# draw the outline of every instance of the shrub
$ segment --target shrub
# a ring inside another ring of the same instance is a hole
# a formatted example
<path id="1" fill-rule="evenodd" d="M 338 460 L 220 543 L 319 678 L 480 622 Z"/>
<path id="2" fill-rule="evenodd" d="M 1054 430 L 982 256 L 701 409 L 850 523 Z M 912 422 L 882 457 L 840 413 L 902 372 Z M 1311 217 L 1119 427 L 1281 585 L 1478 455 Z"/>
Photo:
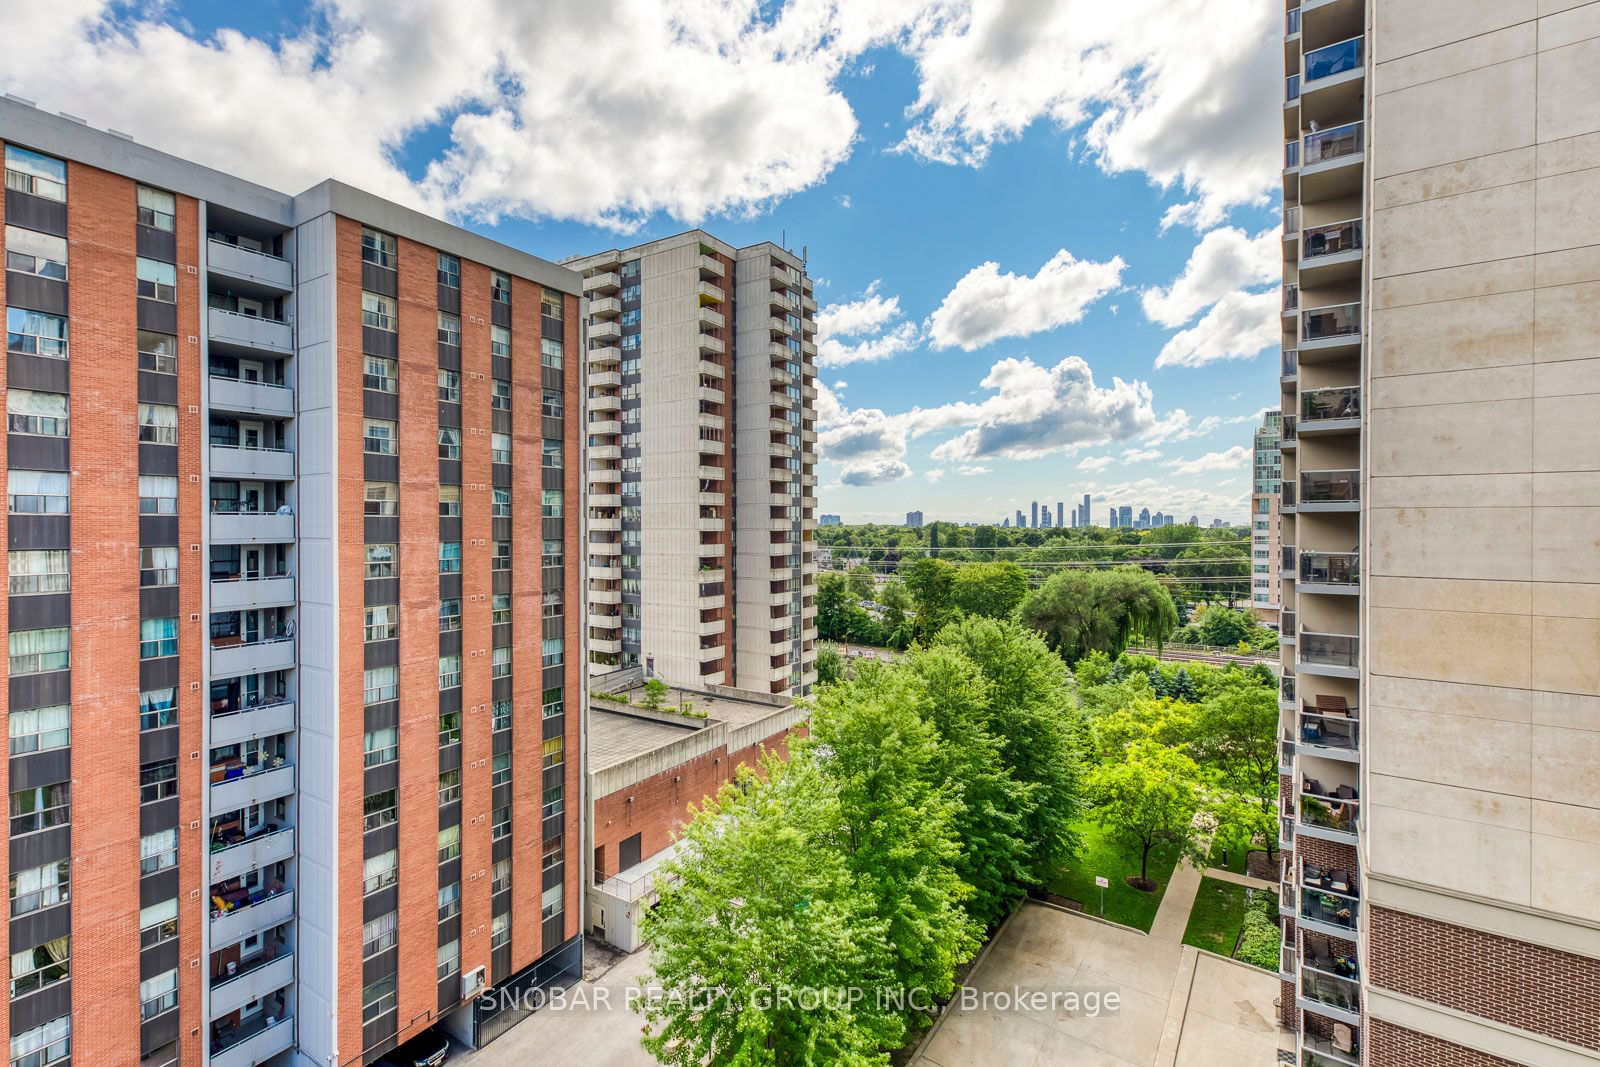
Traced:
<path id="1" fill-rule="evenodd" d="M 1281 935 L 1272 915 L 1274 897 L 1270 892 L 1253 893 L 1247 907 L 1243 925 L 1243 932 L 1236 956 L 1241 961 L 1275 972 L 1279 966 Z"/>

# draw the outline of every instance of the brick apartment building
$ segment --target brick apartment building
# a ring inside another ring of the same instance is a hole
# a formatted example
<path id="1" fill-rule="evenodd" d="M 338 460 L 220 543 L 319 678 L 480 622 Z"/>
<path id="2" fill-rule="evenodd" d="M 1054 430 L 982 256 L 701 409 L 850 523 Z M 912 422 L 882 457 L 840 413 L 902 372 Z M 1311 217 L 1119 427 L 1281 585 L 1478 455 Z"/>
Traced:
<path id="1" fill-rule="evenodd" d="M 1282 577 L 1283 1021 L 1298 1032 L 1297 1062 L 1308 1067 L 1543 1067 L 1600 1063 L 1600 660 L 1600 565 L 1592 521 L 1600 498 L 1600 450 L 1593 413 L 1600 388 L 1593 310 L 1600 298 L 1600 253 L 1593 205 L 1600 201 L 1600 118 L 1594 73 L 1600 63 L 1600 3 L 1436 0 L 1290 0 L 1285 9 Z"/>
<path id="2" fill-rule="evenodd" d="M 6 342 L 9 596 L 2 607 L 8 640 L 11 990 L 5 1008 L 14 1064 L 363 1063 L 439 1021 L 468 1042 L 486 1041 L 516 1017 L 474 1002 L 476 989 L 548 981 L 570 973 L 581 953 L 580 706 L 584 681 L 580 276 L 565 269 L 330 180 L 290 197 L 9 99 L 0 101 Z"/>

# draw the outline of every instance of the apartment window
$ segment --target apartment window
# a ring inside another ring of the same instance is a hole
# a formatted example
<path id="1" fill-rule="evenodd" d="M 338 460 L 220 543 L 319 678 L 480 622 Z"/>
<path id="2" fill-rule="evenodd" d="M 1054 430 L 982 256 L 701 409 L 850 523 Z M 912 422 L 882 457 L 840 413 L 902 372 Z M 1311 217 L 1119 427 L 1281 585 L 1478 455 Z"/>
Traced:
<path id="1" fill-rule="evenodd" d="M 491 432 L 491 457 L 493 463 L 511 463 L 511 436 L 506 433 Z"/>
<path id="2" fill-rule="evenodd" d="M 557 539 L 544 539 L 542 546 L 542 566 L 546 568 L 558 568 L 564 566 L 564 545 L 562 541 Z"/>
<path id="3" fill-rule="evenodd" d="M 459 687 L 462 681 L 461 660 L 460 654 L 440 655 L 438 673 L 440 690 L 444 690 Z"/>
<path id="4" fill-rule="evenodd" d="M 156 761 L 142 765 L 140 769 L 140 804 L 146 804 L 176 797 L 178 788 L 176 758 Z"/>
<path id="5" fill-rule="evenodd" d="M 541 515 L 546 518 L 558 518 L 563 516 L 563 491 L 555 489 L 542 489 L 541 494 Z"/>
<path id="6" fill-rule="evenodd" d="M 563 317 L 563 299 L 561 293 L 551 290 L 543 290 L 541 297 L 541 312 L 543 316 L 560 321 Z"/>
<path id="7" fill-rule="evenodd" d="M 560 665 L 564 658 L 564 645 L 563 638 L 544 638 L 542 644 L 542 663 L 544 667 L 550 667 Z"/>
<path id="8" fill-rule="evenodd" d="M 140 698 L 140 732 L 176 725 L 177 721 L 176 706 L 176 687 L 165 687 L 142 692 Z"/>
<path id="9" fill-rule="evenodd" d="M 69 669 L 70 665 L 70 627 L 10 631 L 8 636 L 10 673 L 13 676 L 37 674 Z"/>
<path id="10" fill-rule="evenodd" d="M 176 407 L 169 405 L 140 403 L 138 407 L 139 431 L 139 440 L 143 443 L 166 445 L 177 445 L 178 412 Z"/>
<path id="11" fill-rule="evenodd" d="M 364 766 L 371 767 L 385 764 L 396 761 L 398 736 L 396 727 L 384 727 L 364 733 Z"/>
<path id="12" fill-rule="evenodd" d="M 511 884 L 512 868 L 510 857 L 496 862 L 492 869 L 491 895 L 496 895 L 509 889 Z"/>
<path id="13" fill-rule="evenodd" d="M 498 540 L 493 542 L 493 555 L 491 559 L 492 570 L 501 571 L 511 569 L 511 542 L 507 540 Z"/>
<path id="14" fill-rule="evenodd" d="M 389 332 L 395 332 L 397 317 L 397 306 L 395 300 L 389 297 L 363 290 L 362 297 L 362 316 L 363 326 Z"/>
<path id="15" fill-rule="evenodd" d="M 368 959 L 395 946 L 397 943 L 398 911 L 392 911 L 363 924 L 363 959 Z"/>
<path id="16" fill-rule="evenodd" d="M 149 1021 L 175 1009 L 177 1005 L 177 992 L 178 980 L 176 967 L 140 983 L 141 1016 L 143 1021 Z"/>
<path id="17" fill-rule="evenodd" d="M 9 594 L 14 596 L 66 592 L 70 590 L 70 552 L 66 550 L 19 550 L 8 553 Z"/>
<path id="18" fill-rule="evenodd" d="M 67 514 L 69 510 L 70 476 L 63 472 L 13 470 L 8 471 L 8 510 L 13 514 Z"/>
<path id="19" fill-rule="evenodd" d="M 509 382 L 501 379 L 492 379 L 491 386 L 491 406 L 493 410 L 506 411 L 511 411 L 511 391 Z"/>
<path id="20" fill-rule="evenodd" d="M 544 389 L 542 393 L 541 413 L 544 417 L 555 418 L 563 418 L 564 404 L 562 394 L 556 390 Z"/>
<path id="21" fill-rule="evenodd" d="M 140 872 L 142 876 L 177 866 L 178 837 L 176 828 L 168 828 L 141 837 L 140 847 L 141 851 Z"/>
<path id="22" fill-rule="evenodd" d="M 564 762 L 564 741 L 561 736 L 544 739 L 542 747 L 542 766 L 546 768 L 557 766 Z"/>
<path id="23" fill-rule="evenodd" d="M 69 432 L 68 399 L 65 394 L 42 392 L 14 388 L 7 391 L 8 429 L 10 433 L 50 437 L 67 437 Z M 143 429 L 141 425 L 141 439 L 143 439 Z M 141 411 L 147 406 L 140 404 Z"/>
<path id="24" fill-rule="evenodd" d="M 69 898 L 70 860 L 62 859 L 43 865 L 13 872 L 10 877 L 10 914 L 15 917 L 58 905 Z"/>
<path id="25" fill-rule="evenodd" d="M 460 712 L 444 712 L 439 715 L 439 742 L 441 747 L 457 744 L 461 742 L 461 717 Z"/>
<path id="26" fill-rule="evenodd" d="M 461 542 L 441 542 L 439 548 L 439 570 L 440 574 L 451 573 L 461 573 Z"/>
<path id="27" fill-rule="evenodd" d="M 496 325 L 491 327 L 491 356 L 507 359 L 511 358 L 511 333 L 508 328 Z"/>
<path id="28" fill-rule="evenodd" d="M 451 882 L 440 887 L 437 894 L 438 906 L 438 917 L 441 922 L 460 914 L 460 882 Z"/>
<path id="29" fill-rule="evenodd" d="M 366 606 L 365 611 L 365 641 L 370 642 L 394 639 L 398 636 L 397 604 Z"/>
<path id="30" fill-rule="evenodd" d="M 491 514 L 492 518 L 511 518 L 511 489 L 504 487 L 494 487 L 492 491 Z"/>
<path id="31" fill-rule="evenodd" d="M 509 785 L 511 778 L 511 752 L 496 753 L 492 758 L 491 787 Z"/>
<path id="32" fill-rule="evenodd" d="M 364 795 L 364 831 L 372 831 L 397 822 L 397 789 L 389 789 Z"/>
<path id="33" fill-rule="evenodd" d="M 49 1022 L 12 1037 L 10 1048 L 11 1067 L 50 1067 L 67 1061 L 70 1056 L 71 1015 L 63 1015 Z"/>
<path id="34" fill-rule="evenodd" d="M 7 308 L 7 353 L 62 359 L 68 358 L 68 322 L 65 317 L 19 308 Z"/>
<path id="35" fill-rule="evenodd" d="M 364 670 L 364 705 L 370 705 L 397 699 L 398 666 L 387 666 Z"/>
<path id="36" fill-rule="evenodd" d="M 453 825 L 439 829 L 437 834 L 438 856 L 438 862 L 441 864 L 460 857 L 460 825 Z"/>
<path id="37" fill-rule="evenodd" d="M 556 588 L 543 592 L 541 598 L 541 613 L 543 618 L 548 619 L 558 618 L 562 615 L 564 595 L 562 589 Z"/>
<path id="38" fill-rule="evenodd" d="M 175 232 L 175 198 L 172 193 L 140 185 L 136 189 L 137 203 L 137 223 L 168 232 Z"/>
<path id="39" fill-rule="evenodd" d="M 498 678 L 509 677 L 512 669 L 512 651 L 510 645 L 504 646 L 495 646 L 492 653 L 492 678 Z"/>
<path id="40" fill-rule="evenodd" d="M 140 658 L 145 660 L 176 656 L 178 652 L 178 621 L 175 616 L 140 620 Z"/>
<path id="41" fill-rule="evenodd" d="M 5 187 L 63 203 L 66 199 L 67 168 L 64 161 L 43 155 L 15 146 L 7 145 L 5 149 Z"/>
<path id="42" fill-rule="evenodd" d="M 564 802 L 563 789 L 560 784 L 543 790 L 542 807 L 542 818 L 546 820 L 562 813 L 564 809 Z"/>
<path id="43" fill-rule="evenodd" d="M 502 625 L 511 623 L 511 597 L 509 593 L 493 593 L 492 598 L 492 625 Z"/>
<path id="44" fill-rule="evenodd" d="M 497 700 L 492 703 L 492 711 L 491 728 L 492 732 L 498 732 L 510 728 L 512 720 L 512 700 Z"/>
<path id="45" fill-rule="evenodd" d="M 458 769 L 440 772 L 438 784 L 439 804 L 442 806 L 460 799 L 461 795 L 461 786 L 460 771 Z"/>
<path id="46" fill-rule="evenodd" d="M 369 1024 L 395 1010 L 397 1006 L 396 976 L 390 975 L 374 981 L 363 988 L 363 1025 Z"/>
<path id="47" fill-rule="evenodd" d="M 461 612 L 461 602 L 459 598 L 449 598 L 440 600 L 439 615 L 439 626 L 440 632 L 451 632 L 460 630 L 462 625 Z"/>
<path id="48" fill-rule="evenodd" d="M 397 422 L 382 419 L 366 418 L 364 422 L 364 451 L 369 454 L 386 455 L 397 455 Z"/>
<path id="49" fill-rule="evenodd" d="M 70 972 L 70 937 L 64 936 L 35 947 L 11 954 L 11 999 L 33 993 L 67 979 Z"/>
<path id="50" fill-rule="evenodd" d="M 547 469 L 561 469 L 563 465 L 563 448 L 561 440 L 545 438 L 542 442 L 542 466 Z"/>
<path id="51" fill-rule="evenodd" d="M 544 367 L 552 369 L 561 369 L 563 363 L 564 347 L 562 341 L 546 338 L 541 338 L 541 362 Z"/>
<path id="52" fill-rule="evenodd" d="M 440 402 L 449 403 L 460 403 L 460 377 L 458 372 L 440 368 L 437 373 L 438 394 Z"/>
<path id="53" fill-rule="evenodd" d="M 150 948 L 170 940 L 178 936 L 178 899 L 174 897 L 140 909 L 140 929 L 141 949 Z"/>
<path id="54" fill-rule="evenodd" d="M 176 265 L 143 257 L 136 257 L 137 296 L 167 303 L 175 303 Z"/>
<path id="55" fill-rule="evenodd" d="M 362 260 L 387 269 L 395 269 L 397 262 L 396 240 L 393 236 L 363 227 L 362 236 Z"/>
<path id="56" fill-rule="evenodd" d="M 447 483 L 442 483 L 439 488 L 439 513 L 441 517 L 460 517 L 462 513 L 461 506 L 461 488 L 459 484 Z"/>
<path id="57" fill-rule="evenodd" d="M 562 884 L 558 883 L 543 892 L 541 902 L 541 918 L 547 920 L 561 913 L 563 909 L 564 892 Z"/>
<path id="58" fill-rule="evenodd" d="M 439 286 L 460 289 L 460 261 L 457 256 L 445 253 L 438 253 L 437 278 Z"/>
<path id="59" fill-rule="evenodd" d="M 176 586 L 178 578 L 178 551 L 176 546 L 155 546 L 140 548 L 140 587 L 151 588 Z"/>
<path id="60" fill-rule="evenodd" d="M 393 578 L 397 576 L 396 559 L 397 545 L 388 543 L 365 545 L 365 579 Z"/>
<path id="61" fill-rule="evenodd" d="M 555 687 L 544 690 L 542 696 L 542 717 L 548 719 L 564 714 L 563 690 L 559 687 Z"/>
<path id="62" fill-rule="evenodd" d="M 9 715 L 9 751 L 12 756 L 58 749 L 70 746 L 70 703 L 31 709 L 11 711 Z"/>
<path id="63" fill-rule="evenodd" d="M 509 943 L 511 935 L 510 912 L 504 912 L 494 916 L 491 921 L 491 951 L 502 947 Z"/>
<path id="64" fill-rule="evenodd" d="M 491 840 L 496 841 L 509 836 L 511 829 L 511 821 L 510 806 L 506 805 L 493 810 L 491 817 Z"/>
<path id="65" fill-rule="evenodd" d="M 138 369 L 162 373 L 176 373 L 176 346 L 177 340 L 175 336 L 147 330 L 137 330 Z"/>
<path id="66" fill-rule="evenodd" d="M 379 356 L 364 355 L 363 385 L 365 389 L 383 393 L 393 394 L 397 392 L 397 360 Z"/>
<path id="67" fill-rule="evenodd" d="M 7 225 L 5 229 L 5 270 L 59 280 L 66 280 L 68 245 L 65 238 L 15 226 Z"/>
<path id="68" fill-rule="evenodd" d="M 397 883 L 397 850 L 392 849 L 383 853 L 366 859 L 364 865 L 363 893 L 367 895 Z"/>
<path id="69" fill-rule="evenodd" d="M 167 515 L 175 515 L 177 511 L 178 479 L 173 476 L 140 475 L 138 480 L 140 514 Z"/>
<path id="70" fill-rule="evenodd" d="M 364 486 L 364 516 L 369 517 L 395 517 L 398 513 L 398 484 L 391 482 L 366 482 Z"/>
<path id="71" fill-rule="evenodd" d="M 444 945 L 439 946 L 438 951 L 437 977 L 440 982 L 459 971 L 459 939 L 455 939 Z"/>
<path id="72" fill-rule="evenodd" d="M 453 314 L 440 311 L 438 315 L 437 337 L 440 344 L 456 347 L 461 345 L 461 329 L 459 317 Z"/>
<path id="73" fill-rule="evenodd" d="M 509 304 L 511 300 L 511 279 L 505 274 L 498 271 L 491 271 L 491 290 L 492 300 L 499 303 Z"/>
<path id="74" fill-rule="evenodd" d="M 641 289 L 639 284 L 636 282 L 623 288 L 619 295 L 621 301 L 625 303 L 636 301 L 640 299 L 641 295 Z M 634 276 L 637 277 L 637 271 Z"/>
<path id="75" fill-rule="evenodd" d="M 459 460 L 461 453 L 461 443 L 460 430 L 454 427 L 442 426 L 438 428 L 438 458 L 446 460 Z"/>
<path id="76" fill-rule="evenodd" d="M 70 785 L 66 782 L 53 784 L 11 792 L 10 800 L 11 833 L 13 837 L 68 823 L 70 818 Z"/>

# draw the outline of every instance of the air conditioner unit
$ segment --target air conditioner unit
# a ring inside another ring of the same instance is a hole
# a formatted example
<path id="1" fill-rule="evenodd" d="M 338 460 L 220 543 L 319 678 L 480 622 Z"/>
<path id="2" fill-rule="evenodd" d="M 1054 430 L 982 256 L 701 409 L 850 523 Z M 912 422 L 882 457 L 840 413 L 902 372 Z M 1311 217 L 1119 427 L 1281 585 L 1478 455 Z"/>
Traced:
<path id="1" fill-rule="evenodd" d="M 477 995 L 484 988 L 485 967 L 481 966 L 469 972 L 463 973 L 461 977 L 461 998 L 466 999 Z"/>

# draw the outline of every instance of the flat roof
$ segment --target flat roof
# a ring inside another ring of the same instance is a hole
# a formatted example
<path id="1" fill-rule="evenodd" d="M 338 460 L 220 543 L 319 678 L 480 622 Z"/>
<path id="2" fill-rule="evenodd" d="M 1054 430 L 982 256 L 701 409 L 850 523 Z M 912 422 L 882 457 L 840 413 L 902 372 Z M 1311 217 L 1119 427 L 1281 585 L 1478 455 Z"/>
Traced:
<path id="1" fill-rule="evenodd" d="M 692 702 L 696 711 L 706 713 L 707 720 L 684 719 L 683 726 L 647 718 L 591 701 L 587 756 L 591 772 L 621 764 L 653 751 L 676 744 L 704 731 L 706 722 L 722 722 L 732 729 L 748 725 L 785 710 L 789 706 L 674 688 L 664 698 L 663 705 L 679 705 L 686 699 Z M 644 689 L 641 685 L 623 691 L 636 701 Z"/>

